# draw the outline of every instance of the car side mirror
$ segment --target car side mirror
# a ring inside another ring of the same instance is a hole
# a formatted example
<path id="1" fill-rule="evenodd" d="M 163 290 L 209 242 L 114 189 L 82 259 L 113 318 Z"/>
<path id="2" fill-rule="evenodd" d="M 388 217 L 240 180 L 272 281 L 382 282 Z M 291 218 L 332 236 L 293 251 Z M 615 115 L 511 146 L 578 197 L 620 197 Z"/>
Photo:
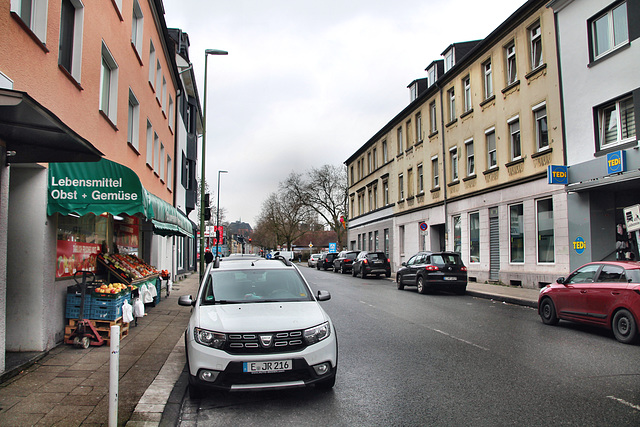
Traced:
<path id="1" fill-rule="evenodd" d="M 331 294 L 327 291 L 319 290 L 317 294 L 317 300 L 320 301 L 326 301 L 331 299 Z"/>
<path id="2" fill-rule="evenodd" d="M 195 305 L 195 301 L 192 300 L 192 296 L 190 295 L 184 295 L 179 297 L 178 304 L 181 306 L 193 306 Z"/>
<path id="3" fill-rule="evenodd" d="M 402 262 L 401 265 L 401 266 L 405 266 L 406 268 L 407 264 L 406 262 Z"/>
<path id="4" fill-rule="evenodd" d="M 560 284 L 564 284 L 565 282 L 565 278 L 563 277 L 559 277 L 556 281 L 556 283 Z"/>

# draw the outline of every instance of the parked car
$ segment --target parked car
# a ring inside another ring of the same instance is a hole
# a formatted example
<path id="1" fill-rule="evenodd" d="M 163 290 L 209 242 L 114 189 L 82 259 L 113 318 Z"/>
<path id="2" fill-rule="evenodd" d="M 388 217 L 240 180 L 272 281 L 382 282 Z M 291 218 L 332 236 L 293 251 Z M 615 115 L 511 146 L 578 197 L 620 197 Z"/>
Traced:
<path id="1" fill-rule="evenodd" d="M 333 268 L 333 262 L 336 257 L 337 257 L 338 253 L 332 252 L 324 252 L 321 254 L 321 258 L 318 262 L 316 266 L 319 271 L 321 269 L 326 271 L 327 269 L 332 268 Z"/>
<path id="2" fill-rule="evenodd" d="M 343 274 L 350 272 L 352 269 L 353 263 L 357 256 L 360 251 L 341 251 L 338 255 L 333 262 L 333 266 L 334 272 L 339 272 Z"/>
<path id="3" fill-rule="evenodd" d="M 335 385 L 338 356 L 336 331 L 330 318 L 318 302 L 331 299 L 327 291 L 319 291 L 315 295 L 296 266 L 286 259 L 271 260 L 259 258 L 210 263 L 196 296 L 185 295 L 179 298 L 179 305 L 192 308 L 185 339 L 190 392 L 194 395 L 203 394 L 207 389 L 214 388 L 232 391 L 278 389 L 314 385 L 319 388 L 331 388 Z"/>
<path id="4" fill-rule="evenodd" d="M 311 254 L 309 258 L 307 263 L 308 265 L 308 267 L 316 267 L 318 262 L 321 257 L 321 254 Z"/>
<path id="5" fill-rule="evenodd" d="M 352 274 L 355 278 L 359 274 L 363 279 L 370 275 L 374 275 L 378 276 L 383 274 L 387 277 L 391 277 L 391 270 L 390 261 L 384 252 L 374 252 L 362 251 L 357 256 L 352 266 Z"/>
<path id="6" fill-rule="evenodd" d="M 640 341 L 638 326 L 640 319 L 640 262 L 634 261 L 590 262 L 580 267 L 566 278 L 560 277 L 555 284 L 548 285 L 540 291 L 538 309 L 542 322 L 549 325 L 556 325 L 560 320 L 564 320 L 597 326 L 612 330 L 616 340 L 625 343 L 634 343 Z"/>
<path id="7" fill-rule="evenodd" d="M 419 293 L 424 294 L 435 290 L 450 291 L 461 295 L 466 293 L 467 279 L 467 269 L 464 265 L 458 253 L 454 252 L 435 252 L 425 251 L 413 255 L 407 262 L 403 262 L 401 268 L 397 271 L 396 276 L 397 288 L 402 291 L 405 286 L 416 286 Z"/>

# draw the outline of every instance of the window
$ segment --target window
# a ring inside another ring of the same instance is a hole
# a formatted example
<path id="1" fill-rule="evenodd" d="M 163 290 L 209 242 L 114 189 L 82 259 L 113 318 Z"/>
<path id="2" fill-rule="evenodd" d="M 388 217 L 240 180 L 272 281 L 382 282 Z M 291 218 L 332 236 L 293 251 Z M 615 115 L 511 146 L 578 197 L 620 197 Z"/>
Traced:
<path id="1" fill-rule="evenodd" d="M 444 71 L 445 73 L 449 70 L 454 66 L 454 55 L 453 57 L 454 52 L 453 49 L 447 52 L 445 56 L 445 60 L 444 67 L 445 65 Z"/>
<path id="2" fill-rule="evenodd" d="M 372 159 L 371 152 L 369 152 L 368 154 L 367 152 L 367 157 L 368 173 L 369 175 L 372 171 Z"/>
<path id="3" fill-rule="evenodd" d="M 471 176 L 475 175 L 475 165 L 474 148 L 474 144 L 472 139 L 465 142 L 466 155 L 467 163 L 467 176 Z"/>
<path id="4" fill-rule="evenodd" d="M 432 66 L 428 71 L 428 86 L 430 86 L 434 84 L 436 80 L 437 76 L 436 75 L 436 66 Z"/>
<path id="5" fill-rule="evenodd" d="M 448 94 L 449 122 L 450 122 L 454 121 L 456 117 L 455 112 L 455 90 L 456 89 L 452 88 L 446 93 Z"/>
<path id="6" fill-rule="evenodd" d="M 170 191 L 172 189 L 173 181 L 172 176 L 173 178 L 173 171 L 172 160 L 171 156 L 167 155 L 167 187 Z"/>
<path id="7" fill-rule="evenodd" d="M 465 112 L 469 112 L 472 108 L 471 90 L 470 85 L 470 77 L 468 76 L 463 79 L 464 95 L 464 110 Z"/>
<path id="8" fill-rule="evenodd" d="M 627 15 L 627 6 L 625 1 L 595 18 L 590 23 L 592 51 L 592 60 L 597 59 L 619 47 L 629 42 Z"/>
<path id="9" fill-rule="evenodd" d="M 165 148 L 163 143 L 160 144 L 159 160 L 160 164 L 159 165 L 159 174 L 160 178 L 162 181 L 166 181 L 165 176 L 165 161 L 164 163 L 165 155 Z"/>
<path id="10" fill-rule="evenodd" d="M 538 108 L 534 107 L 535 128 L 536 134 L 536 142 L 537 150 L 541 151 L 549 147 L 548 137 L 547 120 L 546 107 L 543 103 L 542 106 Z"/>
<path id="11" fill-rule="evenodd" d="M 430 133 L 434 133 L 437 132 L 437 124 L 436 109 L 436 105 L 435 101 L 430 104 L 429 108 L 430 114 Z"/>
<path id="12" fill-rule="evenodd" d="M 514 41 L 505 48 L 506 64 L 506 70 L 507 76 L 506 74 L 507 85 L 514 83 L 517 79 L 516 51 Z"/>
<path id="13" fill-rule="evenodd" d="M 163 75 L 162 80 L 162 96 L 161 101 L 162 110 L 166 115 L 166 110 L 167 90 L 167 83 L 165 78 Z"/>
<path id="14" fill-rule="evenodd" d="M 524 263 L 524 213 L 523 204 L 509 206 L 510 224 L 510 263 Z"/>
<path id="15" fill-rule="evenodd" d="M 101 89 L 100 96 L 100 109 L 109 119 L 113 124 L 117 124 L 117 97 L 118 75 L 118 67 L 107 47 L 102 43 L 102 57 L 101 66 L 100 85 Z"/>
<path id="16" fill-rule="evenodd" d="M 461 215 L 457 215 L 452 218 L 453 220 L 453 228 L 454 232 L 453 241 L 453 247 L 454 245 L 453 251 L 460 253 L 462 250 L 462 235 L 461 237 L 462 230 Z"/>
<path id="17" fill-rule="evenodd" d="M 388 181 L 386 180 L 384 181 L 383 182 L 383 205 L 385 206 L 389 205 L 389 190 Z"/>
<path id="18" fill-rule="evenodd" d="M 351 204 L 351 211 L 350 209 L 351 214 L 351 218 L 355 217 L 356 216 L 355 207 L 355 200 L 353 196 L 352 196 L 350 200 Z"/>
<path id="19" fill-rule="evenodd" d="M 159 59 L 158 61 L 157 59 L 156 64 L 155 84 L 154 88 L 156 92 L 156 97 L 159 101 L 161 97 L 162 71 L 161 65 Z"/>
<path id="20" fill-rule="evenodd" d="M 408 189 L 407 193 L 409 197 L 415 196 L 414 195 L 414 187 L 413 170 L 411 167 L 407 172 L 407 183 Z"/>
<path id="21" fill-rule="evenodd" d="M 389 229 L 384 229 L 383 234 L 384 232 L 384 251 L 387 256 L 389 256 L 389 252 L 390 244 L 389 246 L 390 241 L 389 234 Z"/>
<path id="22" fill-rule="evenodd" d="M 377 169 L 378 165 L 377 158 L 377 148 L 373 148 L 372 152 L 373 162 L 373 168 L 374 170 Z"/>
<path id="23" fill-rule="evenodd" d="M 355 182 L 355 177 L 354 168 L 352 164 L 350 168 L 351 180 L 351 181 L 352 186 Z"/>
<path id="24" fill-rule="evenodd" d="M 497 155 L 495 135 L 495 129 L 493 128 L 485 132 L 487 152 L 487 161 L 488 169 L 497 168 Z"/>
<path id="25" fill-rule="evenodd" d="M 632 97 L 628 97 L 606 105 L 598 109 L 598 118 L 599 138 L 600 150 L 617 144 L 633 140 L 636 134 L 634 105 Z"/>
<path id="26" fill-rule="evenodd" d="M 451 181 L 454 182 L 458 181 L 459 177 L 458 170 L 458 154 L 457 147 L 454 147 L 450 149 L 451 174 Z"/>
<path id="27" fill-rule="evenodd" d="M 375 251 L 379 251 L 379 231 L 377 230 L 375 231 L 374 232 L 374 243 L 375 245 L 373 249 Z"/>
<path id="28" fill-rule="evenodd" d="M 48 0 L 25 0 L 19 1 L 11 0 L 11 11 L 20 18 L 23 22 L 40 41 L 46 45 L 47 22 L 48 4 Z"/>
<path id="29" fill-rule="evenodd" d="M 139 119 L 140 105 L 137 99 L 131 89 L 129 89 L 128 116 L 127 142 L 133 146 L 137 152 L 139 149 Z"/>
<path id="30" fill-rule="evenodd" d="M 147 119 L 147 125 L 146 138 L 147 142 L 146 151 L 146 164 L 152 167 L 153 165 L 153 151 L 154 135 L 151 123 Z"/>
<path id="31" fill-rule="evenodd" d="M 552 199 L 537 200 L 537 222 L 538 262 L 541 263 L 554 263 L 554 225 L 553 206 Z"/>
<path id="32" fill-rule="evenodd" d="M 372 188 L 369 188 L 368 191 L 368 205 L 369 211 L 372 211 L 374 209 L 373 200 L 373 193 Z"/>
<path id="33" fill-rule="evenodd" d="M 424 192 L 424 182 L 423 169 L 423 165 L 422 163 L 418 165 L 417 170 L 417 186 L 418 194 L 420 194 Z"/>
<path id="34" fill-rule="evenodd" d="M 397 129 L 397 154 L 399 155 L 403 153 L 403 140 L 402 129 L 401 127 Z"/>
<path id="35" fill-rule="evenodd" d="M 143 26 L 143 14 L 138 0 L 134 0 L 133 4 L 132 19 L 132 27 L 131 42 L 136 51 L 139 55 L 142 50 Z"/>
<path id="36" fill-rule="evenodd" d="M 438 160 L 437 156 L 436 156 L 431 159 L 432 165 L 432 178 L 433 188 L 439 188 L 439 179 L 438 164 Z"/>
<path id="37" fill-rule="evenodd" d="M 173 130 L 173 126 L 174 120 L 173 121 L 174 107 L 174 103 L 173 99 L 171 95 L 169 95 L 168 100 L 169 98 L 168 105 L 168 121 L 169 127 L 172 131 Z"/>
<path id="38" fill-rule="evenodd" d="M 406 123 L 406 135 L 407 145 L 406 143 L 407 149 L 412 145 L 413 145 L 413 141 L 411 137 L 411 129 L 412 131 L 411 124 L 411 120 L 408 120 Z"/>
<path id="39" fill-rule="evenodd" d="M 403 201 L 404 199 L 404 177 L 402 173 L 398 175 L 398 193 L 399 197 L 398 199 L 399 201 Z"/>
<path id="40" fill-rule="evenodd" d="M 388 151 L 387 142 L 386 140 L 382 142 L 382 150 L 383 164 L 386 164 L 388 161 Z"/>
<path id="41" fill-rule="evenodd" d="M 153 153 L 153 163 L 152 168 L 157 171 L 159 164 L 159 144 L 160 146 L 159 138 L 156 132 L 154 132 Z"/>
<path id="42" fill-rule="evenodd" d="M 416 127 L 416 137 L 418 142 L 422 142 L 424 138 L 422 127 L 422 122 L 421 113 L 417 113 L 415 117 Z"/>
<path id="43" fill-rule="evenodd" d="M 489 60 L 483 64 L 484 80 L 484 98 L 487 99 L 493 96 L 492 76 L 492 72 L 491 61 Z"/>
<path id="44" fill-rule="evenodd" d="M 378 207 L 378 200 L 377 189 L 378 189 L 377 185 L 374 185 L 373 188 L 373 209 L 377 209 Z"/>
<path id="45" fill-rule="evenodd" d="M 543 62 L 542 55 L 542 45 L 541 28 L 539 22 L 532 26 L 529 30 L 530 42 L 531 64 L 531 69 L 533 70 L 541 66 Z"/>
<path id="46" fill-rule="evenodd" d="M 470 263 L 480 263 L 480 229 L 479 212 L 469 214 L 469 245 Z"/>
<path id="47" fill-rule="evenodd" d="M 149 63 L 149 80 L 148 80 L 151 86 L 155 89 L 155 74 L 156 68 L 153 66 L 156 62 L 156 52 L 152 41 L 150 41 Z"/>
<path id="48" fill-rule="evenodd" d="M 80 80 L 81 74 L 82 52 L 82 44 L 83 24 L 84 8 L 81 2 L 77 0 L 63 0 L 61 4 L 61 17 L 60 30 L 59 53 L 59 65 L 65 69 L 78 83 Z"/>
<path id="49" fill-rule="evenodd" d="M 519 117 L 517 116 L 508 121 L 509 130 L 510 136 L 511 160 L 520 159 L 522 155 L 521 148 L 520 132 Z"/>

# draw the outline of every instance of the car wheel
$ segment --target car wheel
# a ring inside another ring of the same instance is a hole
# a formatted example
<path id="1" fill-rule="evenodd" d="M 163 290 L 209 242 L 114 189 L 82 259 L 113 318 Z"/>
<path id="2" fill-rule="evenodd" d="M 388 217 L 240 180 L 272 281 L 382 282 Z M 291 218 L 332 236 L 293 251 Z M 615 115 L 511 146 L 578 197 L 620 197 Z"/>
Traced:
<path id="1" fill-rule="evenodd" d="M 612 323 L 612 329 L 616 339 L 622 343 L 629 344 L 636 342 L 638 338 L 638 333 L 637 324 L 631 312 L 625 309 L 621 309 L 615 313 Z"/>
<path id="2" fill-rule="evenodd" d="M 404 289 L 404 285 L 402 284 L 402 280 L 401 275 L 397 274 L 396 276 L 396 280 L 397 288 L 398 290 L 402 290 Z"/>
<path id="3" fill-rule="evenodd" d="M 389 271 L 385 273 L 385 276 L 388 278 L 392 277 L 391 276 L 391 272 Z"/>
<path id="4" fill-rule="evenodd" d="M 542 300 L 540 304 L 540 316 L 544 324 L 550 325 L 554 325 L 558 324 L 559 320 L 557 316 L 554 304 L 551 298 L 546 297 Z"/>
<path id="5" fill-rule="evenodd" d="M 352 268 L 352 275 L 353 277 L 357 277 L 357 273 L 355 268 Z"/>
<path id="6" fill-rule="evenodd" d="M 427 291 L 424 285 L 424 279 L 422 276 L 418 276 L 416 280 L 416 284 L 418 292 L 421 294 L 425 294 L 428 292 Z"/>
<path id="7" fill-rule="evenodd" d="M 346 272 L 345 268 L 344 270 L 344 265 L 341 265 L 339 270 L 340 274 L 345 274 Z"/>
<path id="8" fill-rule="evenodd" d="M 368 276 L 367 275 L 365 270 L 364 267 L 361 271 L 361 278 L 364 279 Z"/>

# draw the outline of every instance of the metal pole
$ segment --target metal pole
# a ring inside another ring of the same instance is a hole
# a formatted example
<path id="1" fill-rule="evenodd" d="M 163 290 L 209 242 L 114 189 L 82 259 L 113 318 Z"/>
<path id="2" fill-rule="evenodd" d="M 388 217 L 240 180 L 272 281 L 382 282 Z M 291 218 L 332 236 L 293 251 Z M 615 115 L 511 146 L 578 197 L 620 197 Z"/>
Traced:
<path id="1" fill-rule="evenodd" d="M 119 376 L 119 358 L 120 336 L 120 326 L 115 325 L 110 327 L 110 364 L 109 387 L 109 419 L 108 423 L 109 427 L 116 427 L 118 424 L 118 398 Z"/>
<path id="2" fill-rule="evenodd" d="M 219 220 L 220 198 L 220 174 L 223 173 L 228 173 L 228 171 L 223 171 L 219 170 L 218 173 L 217 193 L 216 226 L 216 257 L 219 257 L 219 254 L 218 249 L 220 237 L 219 232 Z"/>

